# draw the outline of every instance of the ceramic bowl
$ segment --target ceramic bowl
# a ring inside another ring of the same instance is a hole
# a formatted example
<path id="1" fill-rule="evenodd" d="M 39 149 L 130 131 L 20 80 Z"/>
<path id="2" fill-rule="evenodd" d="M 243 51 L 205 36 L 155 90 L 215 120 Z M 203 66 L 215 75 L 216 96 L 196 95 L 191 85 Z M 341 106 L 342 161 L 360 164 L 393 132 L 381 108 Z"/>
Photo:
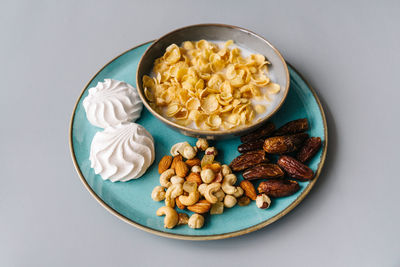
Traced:
<path id="1" fill-rule="evenodd" d="M 185 27 L 173 31 L 163 36 L 157 40 L 146 50 L 139 63 L 136 75 L 137 87 L 140 96 L 146 108 L 158 119 L 169 126 L 185 135 L 195 137 L 203 137 L 209 139 L 224 139 L 245 134 L 263 125 L 272 115 L 276 113 L 285 101 L 289 88 L 289 72 L 285 61 L 277 49 L 266 40 L 260 36 L 248 30 L 234 26 L 218 24 L 200 24 Z M 229 130 L 220 130 L 216 131 L 195 129 L 183 126 L 176 123 L 163 116 L 151 108 L 144 94 L 144 90 L 142 80 L 143 75 L 149 75 L 152 71 L 155 60 L 163 55 L 168 46 L 175 43 L 179 46 L 185 41 L 197 41 L 204 39 L 210 41 L 222 41 L 233 40 L 236 45 L 257 53 L 264 55 L 270 63 L 268 75 L 272 81 L 280 85 L 281 90 L 276 96 L 275 100 L 263 118 L 252 124 Z"/>

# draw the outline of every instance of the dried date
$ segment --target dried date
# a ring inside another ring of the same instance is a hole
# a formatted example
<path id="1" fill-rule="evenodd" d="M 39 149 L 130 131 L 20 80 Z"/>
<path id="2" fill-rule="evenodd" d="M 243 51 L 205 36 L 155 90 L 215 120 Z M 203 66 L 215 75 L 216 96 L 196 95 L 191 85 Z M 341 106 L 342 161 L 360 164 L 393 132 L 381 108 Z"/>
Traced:
<path id="1" fill-rule="evenodd" d="M 287 123 L 278 129 L 276 131 L 274 134 L 276 136 L 280 136 L 285 135 L 298 133 L 306 131 L 309 127 L 307 119 L 303 118 L 304 119 L 299 119 L 291 121 Z"/>
<path id="2" fill-rule="evenodd" d="M 300 147 L 306 138 L 308 138 L 308 134 L 306 133 L 299 133 L 297 134 L 282 136 L 271 137 L 265 140 L 263 147 L 263 148 L 267 153 L 274 154 L 283 154 L 293 152 L 300 148 Z"/>
<path id="3" fill-rule="evenodd" d="M 299 161 L 303 163 L 306 162 L 314 156 L 320 148 L 322 144 L 321 142 L 321 138 L 319 137 L 309 137 L 304 143 L 303 147 L 301 147 L 296 157 Z"/>
<path id="4" fill-rule="evenodd" d="M 244 179 L 248 180 L 263 179 L 268 179 L 279 178 L 284 176 L 284 172 L 282 170 L 277 164 L 267 163 L 261 163 L 245 171 L 243 174 Z"/>
<path id="5" fill-rule="evenodd" d="M 258 140 L 247 143 L 242 144 L 238 146 L 238 151 L 239 153 L 243 153 L 256 150 L 260 150 L 263 149 L 264 140 L 260 139 L 261 140 Z"/>
<path id="6" fill-rule="evenodd" d="M 294 158 L 289 156 L 281 156 L 278 161 L 278 165 L 287 173 L 289 177 L 297 179 L 301 181 L 306 181 L 311 180 L 314 176 L 314 172 L 307 166 L 300 162 Z"/>
<path id="7" fill-rule="evenodd" d="M 267 122 L 265 125 L 255 131 L 240 137 L 241 142 L 243 143 L 247 143 L 260 139 L 264 139 L 270 136 L 275 130 L 275 125 L 271 122 Z"/>
<path id="8" fill-rule="evenodd" d="M 268 160 L 265 155 L 265 151 L 263 150 L 258 150 L 254 151 L 251 151 L 243 154 L 235 158 L 229 165 L 233 171 L 241 171 L 260 163 L 265 162 L 269 161 Z"/>
<path id="9" fill-rule="evenodd" d="M 300 188 L 300 187 L 297 181 L 280 179 L 271 179 L 273 180 L 264 181 L 259 184 L 258 189 L 259 193 L 264 193 L 270 197 L 274 197 L 275 198 L 288 196 L 292 195 L 297 192 Z"/>

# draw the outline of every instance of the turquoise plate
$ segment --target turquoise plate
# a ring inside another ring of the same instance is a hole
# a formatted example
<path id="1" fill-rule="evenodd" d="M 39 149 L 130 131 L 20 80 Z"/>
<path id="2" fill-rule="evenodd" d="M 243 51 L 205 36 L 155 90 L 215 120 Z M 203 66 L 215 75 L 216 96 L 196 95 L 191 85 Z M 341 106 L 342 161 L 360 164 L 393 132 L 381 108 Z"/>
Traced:
<path id="1" fill-rule="evenodd" d="M 156 151 L 156 157 L 155 162 L 140 179 L 130 181 L 125 183 L 104 181 L 100 176 L 95 174 L 90 165 L 89 157 L 91 141 L 96 132 L 103 129 L 92 126 L 87 119 L 82 103 L 88 93 L 88 89 L 107 78 L 119 80 L 135 85 L 135 75 L 138 63 L 142 55 L 151 42 L 149 42 L 131 49 L 112 60 L 99 71 L 86 86 L 79 98 L 73 112 L 70 128 L 70 146 L 72 158 L 77 171 L 82 181 L 91 194 L 109 211 L 126 222 L 146 231 L 159 235 L 178 239 L 201 240 L 221 239 L 245 234 L 260 229 L 282 217 L 299 204 L 312 188 L 318 177 L 324 162 L 327 148 L 327 127 L 324 113 L 318 98 L 313 90 L 293 67 L 289 66 L 290 76 L 290 88 L 288 96 L 282 108 L 273 116 L 272 120 L 278 127 L 291 120 L 306 117 L 310 124 L 309 135 L 322 137 L 323 147 L 308 165 L 316 172 L 316 177 L 310 182 L 300 182 L 301 190 L 292 196 L 277 199 L 273 199 L 273 203 L 269 209 L 263 210 L 257 208 L 254 202 L 245 207 L 236 206 L 230 209 L 225 209 L 224 213 L 220 215 L 207 216 L 204 227 L 200 229 L 195 230 L 185 226 L 179 226 L 173 229 L 164 229 L 163 224 L 163 218 L 155 215 L 156 210 L 163 205 L 163 202 L 154 202 L 150 196 L 152 189 L 159 184 L 159 177 L 157 164 L 163 155 L 169 154 L 169 147 L 178 142 L 187 141 L 194 145 L 195 139 L 183 135 L 169 128 L 150 114 L 147 110 L 143 109 L 140 120 L 135 121 L 147 129 L 154 136 Z M 227 164 L 238 155 L 237 147 L 240 143 L 239 137 L 234 139 L 215 142 L 216 147 L 220 152 L 216 160 Z"/>

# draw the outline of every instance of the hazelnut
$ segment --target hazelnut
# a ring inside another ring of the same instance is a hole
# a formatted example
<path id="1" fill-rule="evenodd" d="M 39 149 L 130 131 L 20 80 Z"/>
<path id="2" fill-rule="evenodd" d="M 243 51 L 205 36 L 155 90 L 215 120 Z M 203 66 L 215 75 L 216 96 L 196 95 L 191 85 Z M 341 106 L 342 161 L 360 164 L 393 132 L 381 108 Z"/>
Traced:
<path id="1" fill-rule="evenodd" d="M 204 151 L 209 147 L 208 141 L 207 140 L 203 138 L 199 138 L 196 143 L 196 147 L 201 150 Z"/>
<path id="2" fill-rule="evenodd" d="M 194 166 L 191 168 L 191 172 L 196 173 L 200 173 L 201 171 L 201 167 L 197 165 L 195 166 Z"/>
<path id="3" fill-rule="evenodd" d="M 226 195 L 224 199 L 224 206 L 228 208 L 231 208 L 236 205 L 237 201 L 237 200 L 234 196 L 230 195 Z"/>
<path id="4" fill-rule="evenodd" d="M 189 146 L 185 146 L 185 148 L 183 150 L 183 154 L 182 154 L 184 158 L 189 159 L 189 160 L 194 158 L 195 157 L 197 153 L 193 147 Z"/>
<path id="5" fill-rule="evenodd" d="M 215 173 L 210 169 L 203 169 L 200 174 L 201 178 L 204 183 L 210 183 L 214 180 L 215 176 Z"/>
<path id="6" fill-rule="evenodd" d="M 214 147 L 208 147 L 205 151 L 205 155 L 210 155 L 217 156 L 218 152 L 216 148 Z"/>
<path id="7" fill-rule="evenodd" d="M 196 229 L 202 228 L 204 224 L 204 217 L 202 215 L 198 214 L 194 214 L 189 218 L 188 222 L 188 226 L 191 228 Z"/>
<path id="8" fill-rule="evenodd" d="M 270 206 L 271 202 L 271 199 L 265 194 L 258 194 L 256 200 L 256 206 L 261 209 L 266 209 Z"/>

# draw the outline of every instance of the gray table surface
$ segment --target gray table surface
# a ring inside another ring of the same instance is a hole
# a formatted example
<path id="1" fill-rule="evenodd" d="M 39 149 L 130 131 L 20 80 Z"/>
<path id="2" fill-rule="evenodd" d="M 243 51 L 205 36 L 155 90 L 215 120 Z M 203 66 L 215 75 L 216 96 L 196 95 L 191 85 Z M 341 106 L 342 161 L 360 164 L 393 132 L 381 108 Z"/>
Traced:
<path id="1" fill-rule="evenodd" d="M 400 92 L 398 82 L 400 59 L 400 5 L 398 1 L 294 1 L 44 1 L 4 1 L 0 1 L 0 71 L 1 75 L 0 106 L 1 129 L 0 150 L 1 174 L 0 197 L 0 266 L 307 266 L 400 266 L 400 212 L 399 142 Z M 284 218 L 262 230 L 233 239 L 205 242 L 178 241 L 152 235 L 128 225 L 109 213 L 94 200 L 81 183 L 71 161 L 68 143 L 69 120 L 76 100 L 87 81 L 111 58 L 130 48 L 181 26 L 206 22 L 215 22 L 237 25 L 253 30 L 270 40 L 316 89 L 325 108 L 329 129 L 329 148 L 326 164 L 318 182 L 306 199 Z"/>

